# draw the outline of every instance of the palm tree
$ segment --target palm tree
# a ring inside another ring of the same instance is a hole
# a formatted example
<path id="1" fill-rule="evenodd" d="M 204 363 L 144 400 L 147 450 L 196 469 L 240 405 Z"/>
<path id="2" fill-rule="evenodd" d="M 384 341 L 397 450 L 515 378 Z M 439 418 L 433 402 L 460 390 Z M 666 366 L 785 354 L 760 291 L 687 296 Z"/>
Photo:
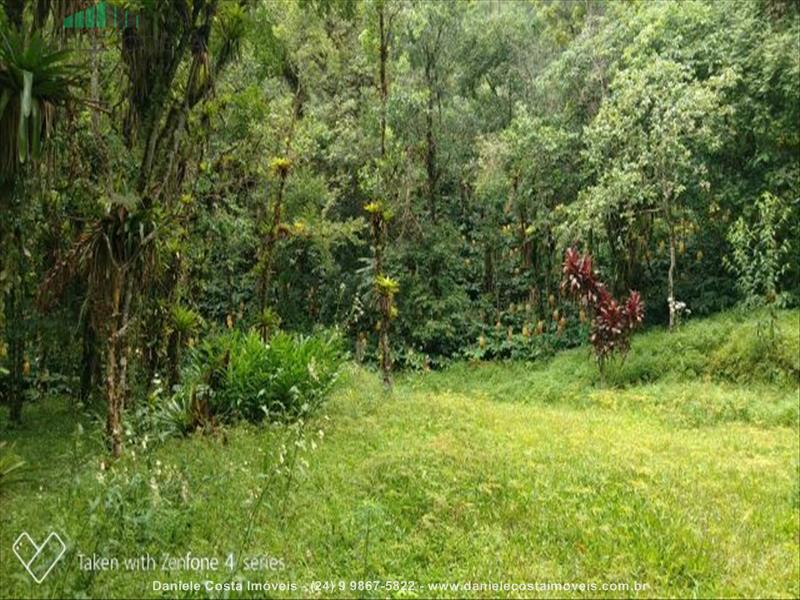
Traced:
<path id="1" fill-rule="evenodd" d="M 3 250 L 3 263 L 0 268 L 7 273 L 5 290 L 6 336 L 9 343 L 11 419 L 16 422 L 21 419 L 25 338 L 23 304 L 25 293 L 21 280 L 25 271 L 24 232 L 21 215 L 25 207 L 22 189 L 28 166 L 40 157 L 43 143 L 51 132 L 57 109 L 66 105 L 73 98 L 71 89 L 78 81 L 77 68 L 68 62 L 68 52 L 51 48 L 40 34 L 34 33 L 27 42 L 22 34 L 0 24 L 0 211 L 4 215 L 0 222 L 0 246 Z"/>

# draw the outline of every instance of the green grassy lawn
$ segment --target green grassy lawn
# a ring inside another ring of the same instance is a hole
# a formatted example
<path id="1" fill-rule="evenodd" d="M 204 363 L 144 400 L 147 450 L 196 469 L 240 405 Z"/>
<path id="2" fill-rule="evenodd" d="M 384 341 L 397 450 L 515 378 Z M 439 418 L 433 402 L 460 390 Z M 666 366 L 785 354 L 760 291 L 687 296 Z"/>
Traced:
<path id="1" fill-rule="evenodd" d="M 634 582 L 648 585 L 642 596 L 690 596 L 799 597 L 800 591 L 800 463 L 798 376 L 800 312 L 783 312 L 774 350 L 756 344 L 756 321 L 732 314 L 686 325 L 679 333 L 649 332 L 637 337 L 627 362 L 613 367 L 602 390 L 586 348 L 563 353 L 546 364 L 457 364 L 442 372 L 402 375 L 391 394 L 385 394 L 374 373 L 350 366 L 322 414 L 300 428 L 237 426 L 212 435 L 137 444 L 115 465 L 104 469 L 98 427 L 85 416 L 75 417 L 66 398 L 52 398 L 28 408 L 24 427 L 2 433 L 28 463 L 24 481 L 3 491 L 0 519 L 0 597 L 203 597 L 221 592 L 154 592 L 153 581 L 244 581 L 305 584 L 335 581 L 335 589 L 229 593 L 229 597 L 336 595 L 365 597 L 632 596 Z M 66 556 L 41 585 L 34 584 L 8 549 L 21 530 L 42 538 L 52 529 L 61 533 L 68 545 Z M 595 584 L 595 591 L 504 592 L 441 591 L 422 586 L 446 582 Z M 158 558 L 156 571 L 81 571 L 78 553 L 125 559 L 146 552 Z M 161 571 L 161 556 L 218 557 L 223 564 L 216 571 Z M 406 581 L 405 589 L 350 590 L 356 581 Z M 267 563 L 244 565 L 245 558 L 274 557 L 272 570 Z M 232 571 L 223 562 L 233 552 L 239 565 Z M 600 586 L 621 583 L 632 587 L 613 591 Z"/>

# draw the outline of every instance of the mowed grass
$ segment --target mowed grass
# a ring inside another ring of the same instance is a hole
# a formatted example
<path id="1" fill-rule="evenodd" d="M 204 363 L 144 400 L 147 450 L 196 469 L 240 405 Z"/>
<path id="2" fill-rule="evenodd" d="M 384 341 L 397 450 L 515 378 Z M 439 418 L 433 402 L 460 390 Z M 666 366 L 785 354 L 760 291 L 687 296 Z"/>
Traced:
<path id="1" fill-rule="evenodd" d="M 797 366 L 798 311 L 782 313 L 776 346 L 753 348 L 757 320 L 734 314 L 692 324 L 675 334 L 652 332 L 639 336 L 627 361 L 610 372 L 606 388 L 597 388 L 595 368 L 584 349 L 564 353 L 547 364 L 458 364 L 442 372 L 402 376 L 391 394 L 385 394 L 374 373 L 351 367 L 323 412 L 301 429 L 241 426 L 211 436 L 169 440 L 154 446 L 130 448 L 126 458 L 102 470 L 102 446 L 96 425 L 72 414 L 63 398 L 29 407 L 25 428 L 3 434 L 29 463 L 28 480 L 7 490 L 2 497 L 0 587 L 1 597 L 202 597 L 219 593 L 153 591 L 153 581 L 264 581 L 303 584 L 345 581 L 345 591 L 230 592 L 230 597 L 335 595 L 369 597 L 632 596 L 634 581 L 648 586 L 641 595 L 664 597 L 685 596 L 800 597 L 800 453 Z M 143 553 L 246 558 L 266 555 L 281 558 L 284 569 L 219 571 L 89 572 L 78 570 L 78 552 L 122 559 Z M 38 539 L 54 528 L 70 545 L 65 559 L 41 585 L 33 584 L 7 548 L 22 529 Z M 595 592 L 444 592 L 420 586 L 438 582 L 595 583 Z M 414 581 L 418 586 L 403 592 L 350 590 L 351 580 Z M 604 590 L 599 586 L 621 583 L 630 589 Z"/>

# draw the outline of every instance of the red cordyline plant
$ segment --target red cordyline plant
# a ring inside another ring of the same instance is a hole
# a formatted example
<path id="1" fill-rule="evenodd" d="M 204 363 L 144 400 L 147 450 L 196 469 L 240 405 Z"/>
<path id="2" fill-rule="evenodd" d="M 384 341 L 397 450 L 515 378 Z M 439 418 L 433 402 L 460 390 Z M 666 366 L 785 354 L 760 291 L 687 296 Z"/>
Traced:
<path id="1" fill-rule="evenodd" d="M 592 268 L 592 258 L 590 254 L 581 255 L 575 248 L 569 248 L 566 253 L 563 266 L 562 292 L 580 302 L 592 316 L 590 338 L 600 367 L 601 385 L 604 380 L 604 370 L 606 359 L 616 353 L 624 357 L 630 347 L 631 332 L 642 324 L 644 317 L 644 305 L 638 291 L 631 291 L 627 300 L 620 304 L 608 291 Z"/>

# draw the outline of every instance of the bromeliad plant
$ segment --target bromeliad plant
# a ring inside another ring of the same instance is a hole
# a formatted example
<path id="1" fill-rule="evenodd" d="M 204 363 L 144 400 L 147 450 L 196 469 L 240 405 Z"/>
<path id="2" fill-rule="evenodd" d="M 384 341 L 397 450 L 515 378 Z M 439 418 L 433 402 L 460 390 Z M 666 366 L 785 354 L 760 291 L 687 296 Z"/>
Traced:
<path id="1" fill-rule="evenodd" d="M 0 132 L 0 181 L 14 175 L 24 163 L 40 158 L 42 142 L 50 133 L 57 109 L 63 107 L 73 99 L 73 88 L 79 81 L 77 66 L 68 62 L 70 52 L 50 47 L 38 32 L 26 43 L 23 35 L 13 30 L 0 28 Z"/>
<path id="2" fill-rule="evenodd" d="M 380 314 L 380 320 L 377 325 L 379 336 L 379 355 L 380 365 L 386 387 L 391 385 L 391 378 L 390 374 L 392 366 L 391 352 L 389 341 L 389 330 L 391 322 L 396 318 L 398 313 L 395 303 L 395 297 L 399 290 L 399 283 L 390 277 L 380 274 L 376 276 L 375 285 L 378 301 L 378 307 Z"/>
<path id="3" fill-rule="evenodd" d="M 381 201 L 374 201 L 364 206 L 364 210 L 370 215 L 374 261 L 373 265 L 375 290 L 377 299 L 377 307 L 380 314 L 380 319 L 376 326 L 379 336 L 379 360 L 384 382 L 387 388 L 391 386 L 391 370 L 392 364 L 389 337 L 389 330 L 391 322 L 395 319 L 398 313 L 395 303 L 395 297 L 399 291 L 399 283 L 384 273 L 383 260 L 383 253 L 386 243 L 388 223 L 392 217 L 391 211 L 387 209 Z"/>
<path id="4" fill-rule="evenodd" d="M 601 386 L 604 382 L 606 361 L 615 354 L 625 357 L 630 347 L 630 337 L 633 331 L 642 324 L 644 317 L 644 305 L 638 291 L 632 291 L 624 303 L 617 302 L 592 268 L 592 256 L 587 253 L 582 256 L 573 247 L 566 251 L 563 267 L 562 292 L 576 300 L 592 315 L 590 338 L 599 365 Z"/>

